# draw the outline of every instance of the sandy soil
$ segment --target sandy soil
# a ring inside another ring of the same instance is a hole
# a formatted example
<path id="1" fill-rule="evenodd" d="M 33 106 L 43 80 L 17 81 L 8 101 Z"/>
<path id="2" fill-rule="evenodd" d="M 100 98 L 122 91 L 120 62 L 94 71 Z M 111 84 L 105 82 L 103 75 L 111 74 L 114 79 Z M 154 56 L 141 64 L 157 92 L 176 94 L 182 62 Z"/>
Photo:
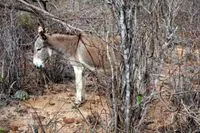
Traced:
<path id="1" fill-rule="evenodd" d="M 89 129 L 96 128 L 100 132 L 104 132 L 107 125 L 109 121 L 109 112 L 107 104 L 105 97 L 97 95 L 93 92 L 87 92 L 87 101 L 79 108 L 73 108 L 73 103 L 75 91 L 71 89 L 65 87 L 65 85 L 59 84 L 61 85 L 53 84 L 54 91 L 47 90 L 46 94 L 42 96 L 35 96 L 26 101 L 14 101 L 7 106 L 0 108 L 0 127 L 4 129 L 5 131 L 10 132 L 32 132 L 34 128 L 39 128 L 39 133 L 43 130 L 48 133 L 53 131 L 63 133 L 63 132 L 70 133 L 75 133 L 90 132 Z M 66 88 L 62 92 L 56 93 L 56 87 L 59 91 L 61 87 L 62 88 Z"/>

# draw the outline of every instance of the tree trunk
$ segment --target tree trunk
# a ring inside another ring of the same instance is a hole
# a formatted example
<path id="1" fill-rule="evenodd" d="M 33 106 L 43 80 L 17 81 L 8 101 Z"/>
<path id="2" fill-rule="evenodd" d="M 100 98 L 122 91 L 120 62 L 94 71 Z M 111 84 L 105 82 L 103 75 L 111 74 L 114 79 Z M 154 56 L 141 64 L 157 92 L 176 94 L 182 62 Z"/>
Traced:
<path id="1" fill-rule="evenodd" d="M 133 1 L 129 0 L 128 1 L 124 0 L 121 0 L 117 1 L 112 1 L 114 5 L 113 4 L 114 10 L 115 10 L 117 15 L 118 27 L 120 32 L 121 42 L 121 46 L 123 54 L 123 68 L 124 68 L 122 77 L 123 79 L 123 84 L 121 90 L 124 90 L 125 93 L 124 94 L 122 100 L 123 98 L 124 108 L 123 112 L 125 119 L 125 128 L 126 132 L 129 132 L 130 130 L 130 115 L 131 99 L 131 95 L 132 89 L 130 84 L 131 82 L 131 64 L 130 60 L 131 56 L 131 50 L 133 34 L 132 29 L 133 31 L 133 22 L 132 24 L 133 16 L 133 9 L 134 5 Z"/>

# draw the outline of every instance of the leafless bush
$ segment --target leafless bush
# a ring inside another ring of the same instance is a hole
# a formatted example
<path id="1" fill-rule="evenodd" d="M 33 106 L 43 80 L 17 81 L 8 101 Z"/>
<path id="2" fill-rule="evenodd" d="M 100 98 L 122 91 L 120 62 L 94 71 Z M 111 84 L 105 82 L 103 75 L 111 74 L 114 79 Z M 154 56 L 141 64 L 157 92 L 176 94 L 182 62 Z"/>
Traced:
<path id="1" fill-rule="evenodd" d="M 23 72 L 21 71 L 23 68 L 22 66 L 27 63 L 27 59 L 25 59 L 25 55 L 21 49 L 20 48 L 20 42 L 22 42 L 24 40 L 21 34 L 19 34 L 20 30 L 20 26 L 16 23 L 16 15 L 14 11 L 12 10 L 5 9 L 1 11 L 3 11 L 5 15 L 5 17 L 2 21 L 1 19 L 2 24 L 1 27 L 1 43 L 2 50 L 1 59 L 1 78 L 3 82 L 2 83 L 1 93 L 11 94 L 21 87 L 21 77 L 23 74 Z"/>

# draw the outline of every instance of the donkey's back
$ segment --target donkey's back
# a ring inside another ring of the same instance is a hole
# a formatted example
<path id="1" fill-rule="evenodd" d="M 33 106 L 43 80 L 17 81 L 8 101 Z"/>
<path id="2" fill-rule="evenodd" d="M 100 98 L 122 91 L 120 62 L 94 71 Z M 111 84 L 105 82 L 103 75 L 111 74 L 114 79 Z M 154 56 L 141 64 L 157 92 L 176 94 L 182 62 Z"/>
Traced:
<path id="1" fill-rule="evenodd" d="M 117 37 L 111 41 L 109 42 L 111 43 L 106 42 L 103 40 L 101 38 L 90 35 L 84 35 L 86 34 L 82 35 L 79 41 L 78 47 L 77 48 L 76 57 L 78 61 L 87 67 L 91 70 L 100 69 L 105 69 L 105 70 L 110 68 L 110 64 L 108 56 L 111 56 L 111 59 L 114 58 L 115 55 L 113 54 L 115 50 L 114 49 L 114 42 L 117 46 L 119 43 L 118 37 Z"/>

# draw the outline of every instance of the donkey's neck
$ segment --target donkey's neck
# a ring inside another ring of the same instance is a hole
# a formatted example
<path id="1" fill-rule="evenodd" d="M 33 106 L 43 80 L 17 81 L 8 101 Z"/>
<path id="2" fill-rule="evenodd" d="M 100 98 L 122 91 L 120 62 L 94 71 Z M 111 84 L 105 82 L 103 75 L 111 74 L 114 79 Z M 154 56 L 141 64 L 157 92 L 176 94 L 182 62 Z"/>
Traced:
<path id="1" fill-rule="evenodd" d="M 79 36 L 77 35 L 72 35 L 58 34 L 54 34 L 52 35 L 48 35 L 48 43 L 50 47 L 51 48 L 56 51 L 63 54 L 63 55 L 68 54 L 73 57 L 74 56 L 75 56 L 78 43 L 79 39 Z"/>

